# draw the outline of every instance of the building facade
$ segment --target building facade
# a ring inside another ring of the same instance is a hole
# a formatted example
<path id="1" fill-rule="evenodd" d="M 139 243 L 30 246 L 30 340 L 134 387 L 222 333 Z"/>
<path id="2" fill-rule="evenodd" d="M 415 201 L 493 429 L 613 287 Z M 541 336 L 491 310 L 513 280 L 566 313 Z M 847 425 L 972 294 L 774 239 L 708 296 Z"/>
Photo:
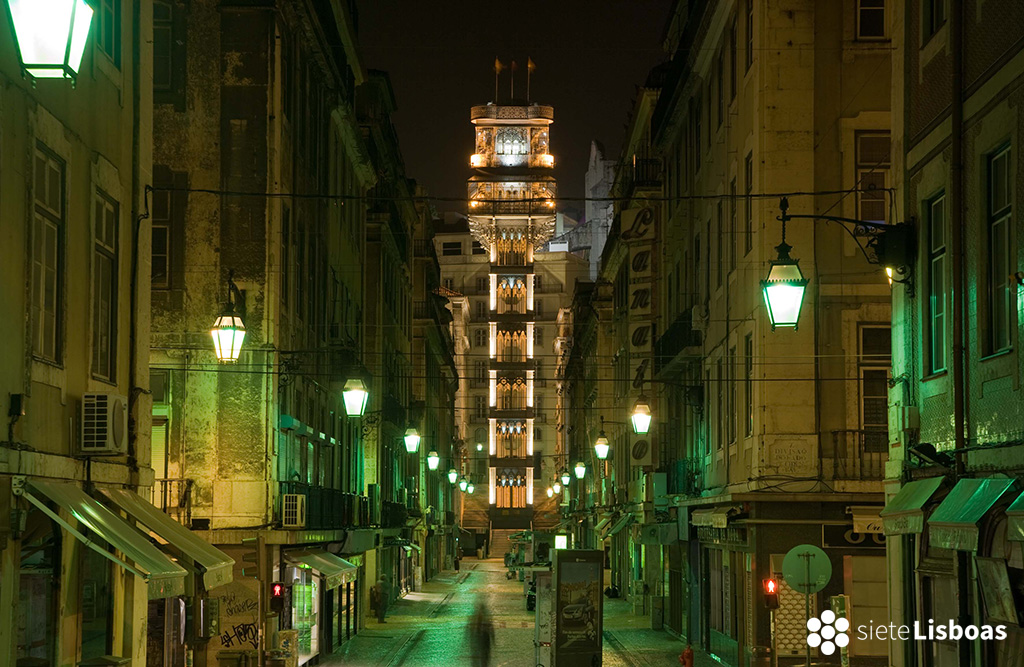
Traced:
<path id="1" fill-rule="evenodd" d="M 886 469 L 887 505 L 882 515 L 888 546 L 890 615 L 894 624 L 955 622 L 960 625 L 1006 625 L 1007 638 L 1002 641 L 933 640 L 891 644 L 891 665 L 1010 665 L 1018 663 L 1024 647 L 1019 614 L 1024 605 L 1021 514 L 1022 454 L 1018 416 L 1021 410 L 1018 307 L 1022 181 L 1020 141 L 1024 122 L 1020 110 L 1024 57 L 1018 34 L 1024 8 L 1013 2 L 925 2 L 917 0 L 892 6 L 893 80 L 905 82 L 892 88 L 895 209 L 904 220 L 916 220 L 917 253 L 908 285 L 893 290 L 893 382 L 889 391 L 890 459 Z"/>

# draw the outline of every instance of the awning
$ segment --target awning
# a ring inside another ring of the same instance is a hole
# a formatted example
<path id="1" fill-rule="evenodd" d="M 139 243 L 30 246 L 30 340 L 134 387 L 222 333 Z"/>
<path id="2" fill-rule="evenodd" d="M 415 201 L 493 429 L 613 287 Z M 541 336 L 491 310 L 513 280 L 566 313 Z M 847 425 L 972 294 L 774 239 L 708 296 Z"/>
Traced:
<path id="1" fill-rule="evenodd" d="M 605 527 L 611 522 L 611 517 L 606 517 L 602 519 L 595 525 L 594 530 L 596 533 L 600 534 Z"/>
<path id="2" fill-rule="evenodd" d="M 669 545 L 678 543 L 678 526 L 676 522 L 670 522 L 666 523 L 653 523 L 643 525 L 640 530 L 640 543 L 647 545 Z"/>
<path id="3" fill-rule="evenodd" d="M 877 506 L 855 506 L 851 508 L 853 521 L 853 530 L 855 533 L 868 534 L 881 534 L 884 532 L 882 522 L 878 514 L 882 508 Z"/>
<path id="4" fill-rule="evenodd" d="M 73 484 L 30 480 L 22 496 L 53 519 L 86 545 L 123 567 L 146 580 L 149 600 L 184 595 L 186 570 L 169 558 L 150 542 L 148 538 L 101 503 Z M 115 557 L 105 549 L 97 545 L 63 519 L 43 502 L 34 496 L 32 492 L 45 496 L 71 515 L 97 537 L 101 538 L 125 555 L 134 565 L 129 564 Z"/>
<path id="5" fill-rule="evenodd" d="M 635 517 L 631 514 L 626 514 L 617 521 L 607 533 L 606 537 L 610 537 L 615 535 L 623 529 L 633 523 Z"/>
<path id="6" fill-rule="evenodd" d="M 1024 492 L 1010 505 L 1006 512 L 1008 520 L 1007 539 L 1015 541 L 1024 541 Z"/>
<path id="7" fill-rule="evenodd" d="M 234 560 L 223 552 L 204 540 L 132 491 L 125 489 L 102 489 L 102 493 L 121 509 L 183 554 L 200 565 L 204 571 L 203 582 L 205 589 L 209 590 L 231 582 Z"/>
<path id="8" fill-rule="evenodd" d="M 740 512 L 742 508 L 730 506 L 731 507 L 719 507 L 708 509 L 704 509 L 693 511 L 690 516 L 690 524 L 697 527 L 704 526 L 708 526 L 718 528 L 726 528 L 730 517 Z"/>
<path id="9" fill-rule="evenodd" d="M 928 519 L 929 533 L 929 542 L 931 546 L 962 551 L 977 551 L 979 535 L 978 524 L 988 511 L 1004 496 L 1014 491 L 1019 491 L 1015 479 L 1003 478 L 981 478 L 979 479 L 961 479 Z"/>
<path id="10" fill-rule="evenodd" d="M 422 548 L 416 543 L 415 542 L 411 542 L 409 546 L 413 549 L 418 553 L 422 553 Z"/>
<path id="11" fill-rule="evenodd" d="M 883 522 L 883 530 L 886 535 L 920 534 L 923 530 L 924 522 L 924 516 L 923 507 L 937 491 L 944 481 L 944 477 L 934 477 L 926 479 L 913 481 L 903 486 L 882 510 L 879 514 Z"/>
<path id="12" fill-rule="evenodd" d="M 285 555 L 289 561 L 302 563 L 319 572 L 324 577 L 326 590 L 331 590 L 345 583 L 355 581 L 358 569 L 355 565 L 322 549 L 313 548 L 300 551 L 290 551 Z"/>

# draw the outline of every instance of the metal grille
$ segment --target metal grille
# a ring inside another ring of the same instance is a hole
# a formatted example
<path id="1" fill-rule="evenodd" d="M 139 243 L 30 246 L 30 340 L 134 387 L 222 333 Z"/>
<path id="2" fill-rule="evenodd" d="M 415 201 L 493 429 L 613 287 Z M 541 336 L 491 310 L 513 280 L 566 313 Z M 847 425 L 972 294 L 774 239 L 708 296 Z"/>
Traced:
<path id="1" fill-rule="evenodd" d="M 82 450 L 99 449 L 104 449 L 108 447 L 109 424 L 108 411 L 110 397 L 105 394 L 86 394 L 83 398 L 83 411 Z"/>
<path id="2" fill-rule="evenodd" d="M 305 527 L 305 496 L 301 494 L 284 494 L 282 497 L 282 524 L 286 527 Z"/>

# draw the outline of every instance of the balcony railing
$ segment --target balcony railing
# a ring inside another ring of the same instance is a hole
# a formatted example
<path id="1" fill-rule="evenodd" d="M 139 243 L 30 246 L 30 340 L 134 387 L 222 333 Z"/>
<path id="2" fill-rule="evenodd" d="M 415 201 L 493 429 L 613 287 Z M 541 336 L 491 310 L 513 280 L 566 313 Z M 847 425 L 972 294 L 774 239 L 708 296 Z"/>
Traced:
<path id="1" fill-rule="evenodd" d="M 153 504 L 177 521 L 187 527 L 191 526 L 192 518 L 192 492 L 193 480 L 180 478 L 163 478 L 155 480 L 153 491 Z"/>
<path id="2" fill-rule="evenodd" d="M 844 480 L 883 480 L 885 462 L 888 457 L 888 431 L 881 429 L 867 429 L 865 430 L 840 430 L 832 431 L 831 447 L 829 452 L 827 443 L 823 443 L 822 460 L 822 474 L 825 479 Z"/>
<path id="3" fill-rule="evenodd" d="M 387 501 L 382 502 L 381 525 L 382 528 L 396 528 L 405 527 L 409 514 L 405 504 Z"/>
<path id="4" fill-rule="evenodd" d="M 338 490 L 292 481 L 280 483 L 280 494 L 298 494 L 306 496 L 306 529 L 325 530 L 369 526 L 370 522 L 369 501 L 367 497 Z"/>
<path id="5" fill-rule="evenodd" d="M 654 345 L 655 367 L 656 373 L 673 362 L 686 348 L 691 348 L 695 354 L 701 354 L 702 334 L 692 326 L 692 309 L 687 309 L 680 313 L 669 327 L 657 340 Z"/>

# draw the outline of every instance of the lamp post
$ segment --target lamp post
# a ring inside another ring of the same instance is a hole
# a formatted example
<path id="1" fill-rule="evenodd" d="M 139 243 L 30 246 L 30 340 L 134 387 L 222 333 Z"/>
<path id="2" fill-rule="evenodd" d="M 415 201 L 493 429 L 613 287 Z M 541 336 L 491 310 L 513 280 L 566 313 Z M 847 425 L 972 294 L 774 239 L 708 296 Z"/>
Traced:
<path id="1" fill-rule="evenodd" d="M 466 492 L 469 482 L 464 474 L 459 481 L 458 485 L 461 491 Z"/>
<path id="2" fill-rule="evenodd" d="M 237 361 L 246 332 L 241 316 L 235 312 L 236 303 L 241 300 L 241 294 L 233 280 L 233 270 L 229 270 L 228 282 L 228 299 L 221 313 L 216 320 L 211 330 L 216 356 L 220 363 L 232 363 Z"/>
<path id="3" fill-rule="evenodd" d="M 94 11 L 85 0 L 6 0 L 9 20 L 14 32 L 16 49 L 23 72 L 35 78 L 70 78 L 74 83 L 80 67 Z"/>
<path id="4" fill-rule="evenodd" d="M 576 463 L 574 469 L 575 474 L 577 479 L 584 479 L 586 472 L 586 464 L 581 460 Z"/>
<path id="5" fill-rule="evenodd" d="M 431 450 L 427 456 L 427 461 L 428 469 L 432 471 L 437 470 L 439 464 L 440 458 L 436 450 Z"/>
<path id="6" fill-rule="evenodd" d="M 420 443 L 421 437 L 415 427 L 409 427 L 404 436 L 404 443 L 408 453 L 415 453 L 418 449 Z"/>
<path id="7" fill-rule="evenodd" d="M 568 470 L 563 469 L 560 475 L 561 483 L 563 487 L 566 487 L 570 484 L 571 476 Z"/>

